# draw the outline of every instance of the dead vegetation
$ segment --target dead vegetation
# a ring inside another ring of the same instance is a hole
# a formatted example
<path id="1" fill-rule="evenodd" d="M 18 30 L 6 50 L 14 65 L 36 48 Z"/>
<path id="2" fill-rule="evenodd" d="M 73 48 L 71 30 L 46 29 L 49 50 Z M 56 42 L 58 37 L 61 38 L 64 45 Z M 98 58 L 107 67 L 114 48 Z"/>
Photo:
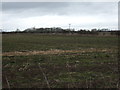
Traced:
<path id="1" fill-rule="evenodd" d="M 10 52 L 6 52 L 2 53 L 2 56 L 22 56 L 35 55 L 40 55 L 53 54 L 58 54 L 71 53 L 79 53 L 92 52 L 111 52 L 114 50 L 110 49 L 99 49 L 93 48 L 89 48 L 89 49 L 75 50 L 65 50 L 53 49 L 45 51 L 20 51 Z"/>

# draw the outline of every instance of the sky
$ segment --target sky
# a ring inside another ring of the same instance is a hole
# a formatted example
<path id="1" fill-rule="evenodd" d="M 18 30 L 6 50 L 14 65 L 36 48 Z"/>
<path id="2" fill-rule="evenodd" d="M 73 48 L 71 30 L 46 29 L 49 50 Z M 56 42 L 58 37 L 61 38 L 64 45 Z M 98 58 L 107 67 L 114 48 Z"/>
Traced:
<path id="1" fill-rule="evenodd" d="M 84 29 L 90 29 L 88 30 L 95 28 L 99 29 L 106 28 L 113 30 L 117 30 L 118 28 L 118 3 L 116 2 L 3 2 L 2 5 L 2 27 L 0 27 L 1 28 L 5 31 L 16 31 L 14 30 L 19 29 L 22 31 L 28 28 L 33 28 L 31 27 L 39 28 L 44 27 L 42 28 L 49 27 L 58 27 L 65 28 L 65 29 L 69 28 L 69 24 L 71 24 L 70 28 L 73 29 L 77 30 Z"/>

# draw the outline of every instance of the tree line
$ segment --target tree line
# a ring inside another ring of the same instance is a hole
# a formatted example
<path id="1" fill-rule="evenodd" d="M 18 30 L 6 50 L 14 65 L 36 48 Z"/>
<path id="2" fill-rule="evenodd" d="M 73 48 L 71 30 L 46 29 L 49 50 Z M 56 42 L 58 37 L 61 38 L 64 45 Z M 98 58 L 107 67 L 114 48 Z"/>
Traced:
<path id="1" fill-rule="evenodd" d="M 110 33 L 112 35 L 120 35 L 118 30 L 114 30 L 114 31 L 107 29 L 102 28 L 104 29 L 97 29 L 95 28 L 90 30 L 82 29 L 76 31 L 73 29 L 64 29 L 60 27 L 46 28 L 38 28 L 32 27 L 34 28 L 29 28 L 22 31 L 21 32 L 18 28 L 16 31 L 6 32 L 2 32 L 3 34 L 6 33 L 4 34 L 11 33 L 51 33 L 58 34 L 56 33 L 69 34 L 88 34 L 97 35 L 102 32 L 104 32 L 106 35 L 106 33 Z"/>

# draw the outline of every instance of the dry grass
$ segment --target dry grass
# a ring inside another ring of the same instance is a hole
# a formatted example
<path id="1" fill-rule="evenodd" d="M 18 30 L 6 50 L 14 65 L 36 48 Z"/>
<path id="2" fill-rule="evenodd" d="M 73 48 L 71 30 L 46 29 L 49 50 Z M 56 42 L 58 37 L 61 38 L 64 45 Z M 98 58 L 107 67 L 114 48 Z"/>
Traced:
<path id="1" fill-rule="evenodd" d="M 23 56 L 36 55 L 41 55 L 54 54 L 58 54 L 71 53 L 79 53 L 92 52 L 111 52 L 114 50 L 110 49 L 99 49 L 93 48 L 89 48 L 89 49 L 75 50 L 65 50 L 53 49 L 45 51 L 24 51 L 26 52 L 20 51 L 10 52 L 6 52 L 2 53 L 2 56 Z"/>

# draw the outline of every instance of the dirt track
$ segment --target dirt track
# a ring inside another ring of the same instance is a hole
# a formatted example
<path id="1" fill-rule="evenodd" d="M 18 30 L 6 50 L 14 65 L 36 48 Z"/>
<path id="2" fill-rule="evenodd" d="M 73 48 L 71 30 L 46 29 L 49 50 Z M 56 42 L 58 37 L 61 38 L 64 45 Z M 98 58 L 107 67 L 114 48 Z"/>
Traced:
<path id="1" fill-rule="evenodd" d="M 92 48 L 88 49 L 76 50 L 63 50 L 53 49 L 45 51 L 20 51 L 10 52 L 6 52 L 2 53 L 2 56 L 23 56 L 34 55 L 38 55 L 51 54 L 58 54 L 71 53 L 79 53 L 92 52 L 110 52 L 113 50 L 109 49 L 101 49 Z"/>

